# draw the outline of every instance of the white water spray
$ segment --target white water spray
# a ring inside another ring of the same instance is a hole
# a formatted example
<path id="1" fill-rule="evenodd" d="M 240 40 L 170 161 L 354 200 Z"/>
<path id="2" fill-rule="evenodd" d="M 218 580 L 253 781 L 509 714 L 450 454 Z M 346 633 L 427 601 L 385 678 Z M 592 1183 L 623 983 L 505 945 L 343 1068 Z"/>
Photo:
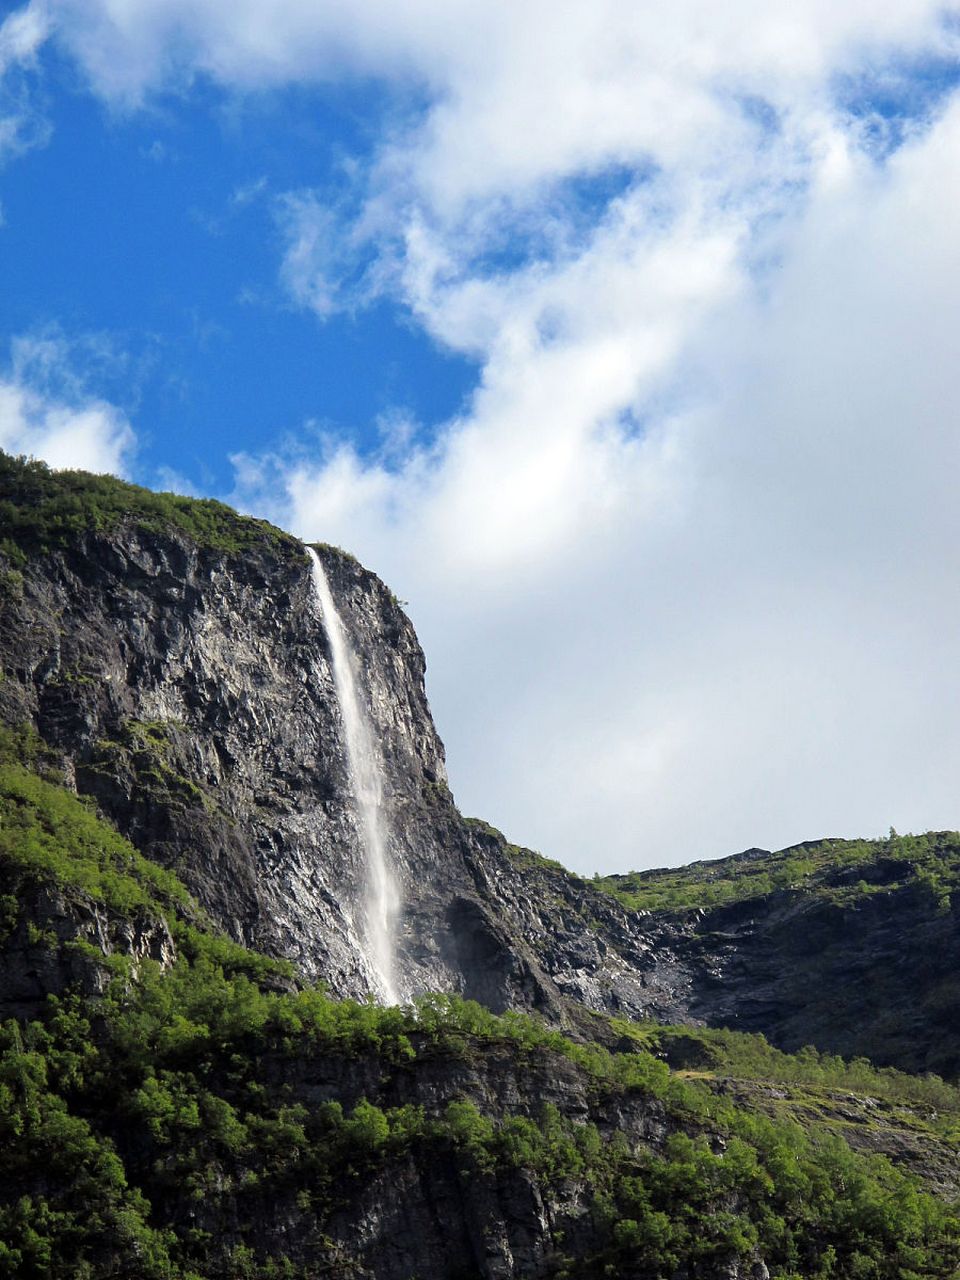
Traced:
<path id="1" fill-rule="evenodd" d="M 322 564 L 316 552 L 307 546 L 312 565 L 313 583 L 330 645 L 335 685 L 343 724 L 349 775 L 359 813 L 366 868 L 365 905 L 367 931 L 368 959 L 378 983 L 383 1000 L 388 1004 L 399 1003 L 394 974 L 395 927 L 400 905 L 399 890 L 389 864 L 382 807 L 383 779 L 381 759 L 368 717 L 363 708 L 357 689 L 356 662 L 334 603 Z"/>

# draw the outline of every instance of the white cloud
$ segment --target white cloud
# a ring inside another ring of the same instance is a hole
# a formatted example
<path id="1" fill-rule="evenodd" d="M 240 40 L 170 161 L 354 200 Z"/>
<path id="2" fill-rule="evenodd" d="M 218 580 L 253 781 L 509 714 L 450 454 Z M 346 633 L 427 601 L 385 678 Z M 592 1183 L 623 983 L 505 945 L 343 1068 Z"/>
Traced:
<path id="1" fill-rule="evenodd" d="M 26 63 L 31 61 L 49 33 L 49 21 L 45 5 L 32 0 L 28 4 L 10 13 L 0 25 L 0 75 L 13 65 Z"/>
<path id="2" fill-rule="evenodd" d="M 133 433 L 125 418 L 117 409 L 99 400 L 79 407 L 48 402 L 27 387 L 5 380 L 0 380 L 0 446 L 5 452 L 16 455 L 22 454 L 42 459 L 57 468 L 78 468 L 100 473 L 106 472 L 123 475 L 126 469 L 126 459 L 134 443 Z"/>
<path id="3" fill-rule="evenodd" d="M 260 177 L 247 183 L 236 186 L 230 197 L 230 205 L 236 208 L 243 208 L 259 199 L 265 192 L 269 184 L 267 177 L 261 175 Z"/>
<path id="4" fill-rule="evenodd" d="M 13 341 L 9 374 L 0 377 L 0 448 L 9 454 L 34 456 L 57 468 L 78 468 L 100 473 L 127 474 L 127 462 L 135 447 L 135 435 L 125 415 L 118 408 L 85 392 L 83 382 L 70 367 L 66 343 L 49 335 L 45 337 L 23 337 Z"/>
<path id="5" fill-rule="evenodd" d="M 341 206 L 304 188 L 279 203 L 286 248 L 281 275 L 294 301 L 326 317 L 377 289 L 401 303 L 438 342 L 476 356 L 483 370 L 471 403 L 426 445 L 361 457 L 346 441 L 238 462 L 238 496 L 305 534 L 350 545 L 409 599 L 430 660 L 432 696 L 461 802 L 583 870 L 652 864 L 825 834 L 957 824 L 956 597 L 957 326 L 960 115 L 956 103 L 915 92 L 896 129 L 869 104 L 870 85 L 917 61 L 956 57 L 956 31 L 928 1 L 681 0 L 671 6 L 455 0 L 363 4 L 236 0 L 55 0 L 61 40 L 81 59 L 99 93 L 127 105 L 202 73 L 234 89 L 363 73 L 416 85 L 429 106 L 388 136 Z M 858 117 L 836 86 L 860 84 L 866 105 Z M 599 177 L 619 177 L 601 199 Z"/>
<path id="6" fill-rule="evenodd" d="M 314 311 L 320 318 L 327 318 L 340 308 L 341 302 L 341 280 L 345 255 L 340 225 L 335 211 L 325 206 L 313 192 L 288 193 L 278 199 L 276 206 L 277 220 L 285 241 L 285 248 L 280 274 L 283 285 L 295 302 Z"/>
<path id="7" fill-rule="evenodd" d="M 22 79 L 24 73 L 34 68 L 38 51 L 48 36 L 50 27 L 45 4 L 32 0 L 28 4 L 10 13 L 0 24 L 0 163 L 44 143 L 49 135 L 49 124 L 38 109 Z"/>

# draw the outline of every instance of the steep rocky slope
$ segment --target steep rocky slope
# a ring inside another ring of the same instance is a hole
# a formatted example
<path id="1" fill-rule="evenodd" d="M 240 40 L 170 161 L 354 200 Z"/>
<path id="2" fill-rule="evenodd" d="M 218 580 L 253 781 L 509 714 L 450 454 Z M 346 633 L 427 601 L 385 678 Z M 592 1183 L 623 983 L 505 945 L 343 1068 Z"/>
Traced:
<path id="1" fill-rule="evenodd" d="M 79 793 L 93 795 L 103 811 L 147 856 L 179 872 L 212 916 L 238 940 L 286 956 L 342 994 L 362 994 L 371 984 L 363 963 L 362 868 L 328 648 L 302 547 L 292 539 L 217 509 L 212 531 L 138 513 L 136 492 L 119 486 L 109 492 L 115 504 L 97 529 L 89 492 L 81 493 L 79 515 L 65 531 L 59 516 L 64 480 L 15 464 L 7 470 L 6 496 L 20 522 L 11 519 L 0 649 L 5 679 L 0 691 L 0 709 L 8 724 L 30 723 L 61 756 Z M 482 995 L 495 1004 L 543 1000 L 530 958 L 508 938 L 474 890 L 471 839 L 448 798 L 441 748 L 424 699 L 422 656 L 409 624 L 385 586 L 345 554 L 326 548 L 322 554 L 366 679 L 366 693 L 384 757 L 393 856 L 404 888 L 401 967 L 408 990 L 484 983 Z M 475 955 L 484 965 L 472 978 Z"/>
<path id="2" fill-rule="evenodd" d="M 813 841 L 775 854 L 755 849 L 732 858 L 676 869 L 609 878 L 602 884 L 635 913 L 645 932 L 653 928 L 683 966 L 685 1017 L 762 1033 L 784 1048 L 796 1049 L 808 1044 L 848 1056 L 863 1054 L 880 1063 L 957 1077 L 960 1066 L 960 833 L 941 832 L 871 841 Z"/>

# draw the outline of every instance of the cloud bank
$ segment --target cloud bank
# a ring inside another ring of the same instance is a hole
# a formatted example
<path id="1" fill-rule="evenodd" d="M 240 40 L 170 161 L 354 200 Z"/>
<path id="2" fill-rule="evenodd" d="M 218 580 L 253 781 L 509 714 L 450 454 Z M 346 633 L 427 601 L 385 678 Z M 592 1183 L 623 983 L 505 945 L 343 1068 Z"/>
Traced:
<path id="1" fill-rule="evenodd" d="M 818 836 L 957 825 L 956 508 L 960 174 L 956 15 L 924 0 L 678 2 L 667 9 L 599 2 L 509 4 L 475 0 L 363 4 L 244 0 L 53 0 L 44 12 L 97 93 L 123 111 L 206 78 L 233 94 L 367 76 L 407 93 L 370 159 L 355 164 L 338 191 L 304 188 L 277 196 L 281 278 L 293 302 L 325 320 L 376 297 L 400 308 L 442 346 L 474 356 L 483 368 L 474 394 L 454 421 L 386 430 L 378 453 L 335 434 L 237 459 L 238 499 L 304 534 L 349 545 L 408 599 L 430 661 L 430 689 L 460 803 L 580 870 L 623 869 Z"/>
<path id="2" fill-rule="evenodd" d="M 0 449 L 10 454 L 36 457 L 56 468 L 77 468 L 99 473 L 128 474 L 129 461 L 136 443 L 133 429 L 122 410 L 86 392 L 83 379 L 72 370 L 70 346 L 60 337 L 33 335 L 14 340 L 7 374 L 0 376 Z"/>

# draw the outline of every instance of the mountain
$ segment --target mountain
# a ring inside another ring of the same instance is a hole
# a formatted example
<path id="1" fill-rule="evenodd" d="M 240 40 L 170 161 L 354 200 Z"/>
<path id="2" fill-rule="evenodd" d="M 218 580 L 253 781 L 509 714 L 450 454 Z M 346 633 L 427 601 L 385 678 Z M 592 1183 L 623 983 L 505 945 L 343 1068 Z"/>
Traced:
<path id="1" fill-rule="evenodd" d="M 394 937 L 401 1010 L 363 1003 L 377 989 L 362 830 L 330 638 L 303 544 L 228 508 L 0 456 L 0 1013 L 4 1017 L 0 1104 L 6 1171 L 0 1199 L 0 1258 L 11 1275 L 498 1277 L 543 1275 L 704 1277 L 954 1275 L 960 1228 L 948 1205 L 960 1189 L 960 1093 L 949 1083 L 892 1069 L 957 1074 L 955 877 L 960 873 L 960 836 L 950 833 L 867 842 L 824 841 L 775 854 L 754 850 L 722 862 L 587 882 L 456 810 L 424 690 L 424 655 L 393 593 L 344 551 L 315 548 L 350 644 L 377 748 L 391 863 L 402 903 Z"/>
<path id="2" fill-rule="evenodd" d="M 147 493 L 108 479 L 62 474 L 8 462 L 0 483 L 0 519 L 6 527 L 7 585 L 0 653 L 7 678 L 0 690 L 0 713 L 9 724 L 29 723 L 60 756 L 68 777 L 147 857 L 177 872 L 218 925 L 239 942 L 285 958 L 339 995 L 361 996 L 375 986 L 359 936 L 364 876 L 328 645 L 303 544 L 259 522 L 243 520 L 222 506 Z M 448 791 L 441 746 L 425 700 L 423 657 L 408 619 L 388 589 L 347 554 L 322 546 L 321 555 L 361 667 L 385 776 L 385 804 L 404 907 L 398 942 L 398 968 L 405 990 L 451 989 L 498 1010 L 522 1006 L 560 1013 L 566 991 L 600 1009 L 618 998 L 623 1008 L 639 1012 L 644 1000 L 625 911 L 614 900 L 591 892 L 597 914 L 622 935 L 623 956 L 587 931 L 577 881 L 557 875 L 546 903 L 530 890 L 527 861 L 488 828 L 462 820 Z"/>

